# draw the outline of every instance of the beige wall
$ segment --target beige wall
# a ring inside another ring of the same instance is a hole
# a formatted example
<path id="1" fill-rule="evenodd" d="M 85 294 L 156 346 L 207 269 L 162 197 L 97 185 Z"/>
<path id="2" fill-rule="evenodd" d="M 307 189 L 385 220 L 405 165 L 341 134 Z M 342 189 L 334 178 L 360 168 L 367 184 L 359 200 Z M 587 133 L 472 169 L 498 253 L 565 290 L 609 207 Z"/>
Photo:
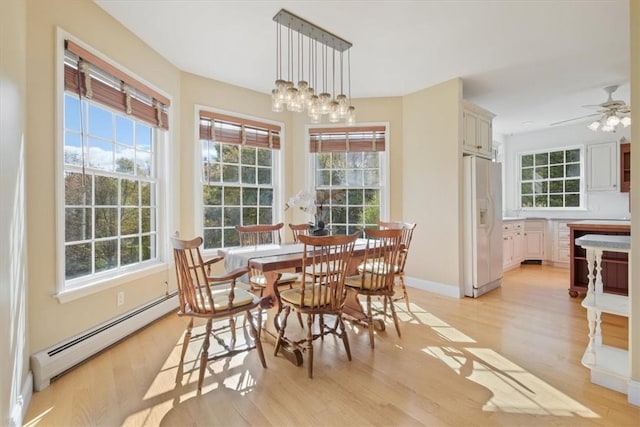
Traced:
<path id="1" fill-rule="evenodd" d="M 631 357 L 631 378 L 635 383 L 635 404 L 640 405 L 640 231 L 640 192 L 635 190 L 631 199 L 632 223 L 632 254 L 631 259 L 632 277 L 630 289 L 631 300 L 629 345 Z M 632 111 L 632 163 L 637 170 L 640 165 L 640 114 L 637 109 L 640 105 L 640 0 L 631 0 L 630 4 L 631 54 L 631 99 L 630 104 L 636 107 Z M 640 189 L 640 173 L 634 172 L 631 177 L 632 181 L 631 189 Z"/>
<path id="2" fill-rule="evenodd" d="M 28 257 L 30 340 L 31 350 L 35 352 L 85 330 L 164 294 L 164 281 L 173 279 L 174 273 L 168 270 L 61 305 L 53 295 L 56 291 L 55 186 L 56 109 L 56 58 L 57 52 L 56 25 L 172 97 L 171 122 L 171 149 L 174 157 L 179 151 L 181 142 L 179 136 L 180 112 L 180 72 L 91 1 L 59 0 L 52 2 L 28 0 L 27 5 L 27 151 L 27 193 Z M 126 290 L 125 305 L 116 308 L 116 292 L 120 290 Z"/>
<path id="3" fill-rule="evenodd" d="M 412 242 L 411 254 L 407 262 L 407 275 L 420 280 L 453 287 L 449 295 L 460 295 L 462 246 L 461 225 L 461 149 L 460 145 L 462 84 L 461 79 L 454 79 L 403 97 L 403 159 L 401 170 L 391 173 L 402 173 L 404 184 L 402 190 L 403 217 L 418 223 Z"/>
<path id="4" fill-rule="evenodd" d="M 27 382 L 29 366 L 29 354 L 27 320 L 26 234 L 25 211 L 25 142 L 26 40 L 26 6 L 22 0 L 4 0 L 0 8 L 0 255 L 0 361 L 0 425 L 21 425 L 22 415 L 21 400 L 26 406 L 28 397 L 21 394 L 24 386 L 31 387 Z"/>

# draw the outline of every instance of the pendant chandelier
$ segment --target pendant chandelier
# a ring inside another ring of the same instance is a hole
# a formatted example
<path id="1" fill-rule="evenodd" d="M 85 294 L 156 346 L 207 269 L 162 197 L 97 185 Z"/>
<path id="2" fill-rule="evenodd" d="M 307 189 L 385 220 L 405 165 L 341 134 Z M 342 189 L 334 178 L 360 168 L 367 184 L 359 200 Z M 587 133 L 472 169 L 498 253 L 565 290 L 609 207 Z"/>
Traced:
<path id="1" fill-rule="evenodd" d="M 294 112 L 307 112 L 312 123 L 320 123 L 323 116 L 327 116 L 329 122 L 335 123 L 343 121 L 349 124 L 355 123 L 355 108 L 351 104 L 350 65 L 350 53 L 351 43 L 282 8 L 273 18 L 276 24 L 276 76 L 275 87 L 272 91 L 272 111 L 281 113 L 285 109 Z M 348 97 L 344 90 L 346 84 Z"/>

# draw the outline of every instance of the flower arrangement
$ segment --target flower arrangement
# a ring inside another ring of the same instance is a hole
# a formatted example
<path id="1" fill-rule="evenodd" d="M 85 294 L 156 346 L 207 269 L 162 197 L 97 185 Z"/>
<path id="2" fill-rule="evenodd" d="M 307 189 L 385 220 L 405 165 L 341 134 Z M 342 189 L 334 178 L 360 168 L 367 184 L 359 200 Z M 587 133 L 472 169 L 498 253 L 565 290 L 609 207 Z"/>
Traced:
<path id="1" fill-rule="evenodd" d="M 290 198 L 285 205 L 285 211 L 292 207 L 298 206 L 300 210 L 314 217 L 315 218 L 317 212 L 317 208 L 315 200 L 315 191 L 301 190 Z"/>

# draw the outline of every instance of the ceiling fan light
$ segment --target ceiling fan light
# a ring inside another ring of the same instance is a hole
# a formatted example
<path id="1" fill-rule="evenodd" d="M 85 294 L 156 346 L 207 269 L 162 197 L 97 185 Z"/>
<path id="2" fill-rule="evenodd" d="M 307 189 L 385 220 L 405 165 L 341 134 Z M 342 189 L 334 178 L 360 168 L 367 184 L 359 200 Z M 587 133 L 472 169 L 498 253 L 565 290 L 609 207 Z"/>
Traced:
<path id="1" fill-rule="evenodd" d="M 610 115 L 606 120 L 606 125 L 613 128 L 613 127 L 617 126 L 620 122 L 620 118 L 616 115 Z"/>
<path id="2" fill-rule="evenodd" d="M 631 123 L 631 118 L 627 116 L 624 116 L 620 121 L 620 122 L 625 128 L 629 126 Z"/>
<path id="3" fill-rule="evenodd" d="M 606 132 L 612 132 L 614 129 L 614 127 L 606 124 L 602 126 L 601 131 Z"/>
<path id="4" fill-rule="evenodd" d="M 600 126 L 600 122 L 599 121 L 595 121 L 588 125 L 588 128 L 593 131 L 597 131 Z"/>

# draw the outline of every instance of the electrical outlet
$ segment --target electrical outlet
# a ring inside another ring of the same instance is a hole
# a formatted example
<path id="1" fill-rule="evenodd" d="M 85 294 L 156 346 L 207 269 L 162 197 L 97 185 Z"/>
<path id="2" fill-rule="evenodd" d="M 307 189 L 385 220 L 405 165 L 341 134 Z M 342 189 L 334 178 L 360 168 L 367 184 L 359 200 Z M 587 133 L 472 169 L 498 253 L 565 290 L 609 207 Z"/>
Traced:
<path id="1" fill-rule="evenodd" d="M 117 294 L 117 306 L 122 306 L 124 303 L 125 298 L 124 291 L 119 291 Z"/>

